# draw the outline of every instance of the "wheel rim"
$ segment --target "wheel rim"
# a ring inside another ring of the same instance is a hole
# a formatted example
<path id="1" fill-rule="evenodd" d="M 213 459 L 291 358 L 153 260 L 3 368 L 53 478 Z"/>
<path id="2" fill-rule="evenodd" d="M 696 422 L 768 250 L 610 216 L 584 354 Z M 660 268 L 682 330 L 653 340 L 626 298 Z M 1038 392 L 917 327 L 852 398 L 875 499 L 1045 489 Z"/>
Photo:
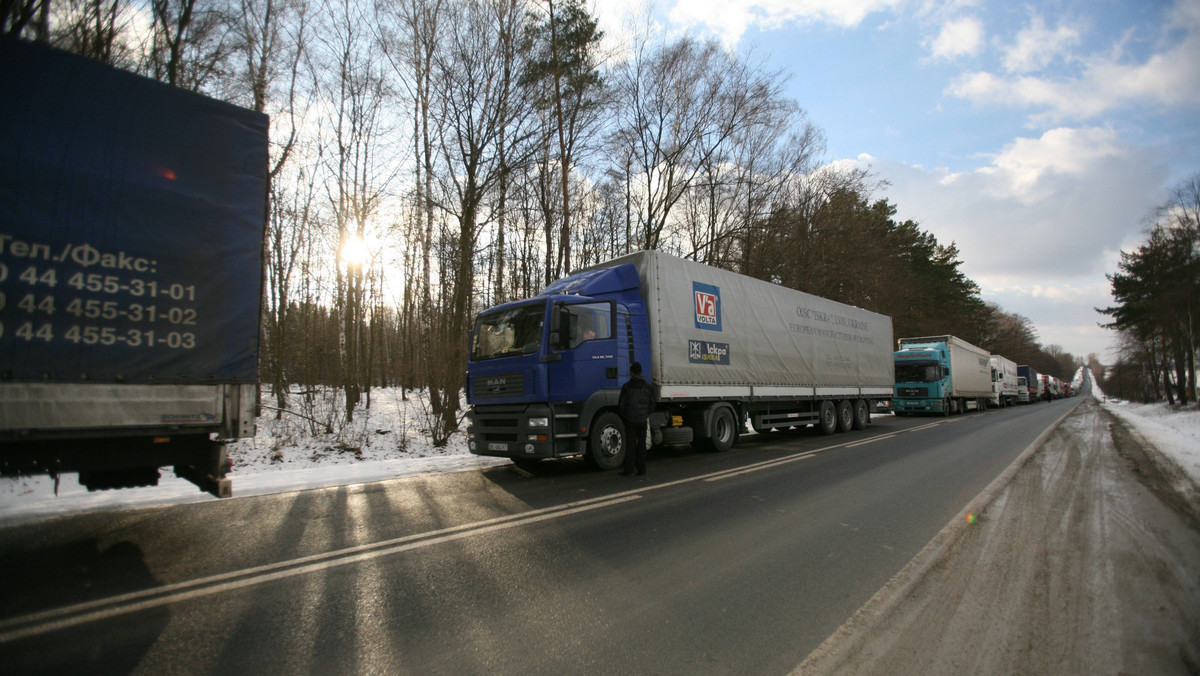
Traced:
<path id="1" fill-rule="evenodd" d="M 725 443 L 729 442 L 732 436 L 732 425 L 728 415 L 723 412 L 718 415 L 714 425 L 714 435 L 720 442 Z"/>
<path id="2" fill-rule="evenodd" d="M 601 433 L 600 440 L 600 451 L 605 458 L 610 458 L 615 457 L 621 450 L 623 445 L 622 432 L 616 428 L 609 426 L 604 429 Z"/>

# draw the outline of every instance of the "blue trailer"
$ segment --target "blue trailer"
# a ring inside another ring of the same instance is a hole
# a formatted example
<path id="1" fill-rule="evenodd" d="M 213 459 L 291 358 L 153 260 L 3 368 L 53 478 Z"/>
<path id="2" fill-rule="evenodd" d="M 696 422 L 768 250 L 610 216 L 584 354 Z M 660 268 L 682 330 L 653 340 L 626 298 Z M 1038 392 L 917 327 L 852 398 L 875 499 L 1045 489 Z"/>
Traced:
<path id="1" fill-rule="evenodd" d="M 92 489 L 157 484 L 160 467 L 173 466 L 175 472 L 220 497 L 231 493 L 223 441 L 253 435 L 257 390 L 258 334 L 267 192 L 268 117 L 44 46 L 0 39 L 0 321 L 0 472 L 11 474 L 79 472 L 80 482 Z"/>
<path id="2" fill-rule="evenodd" d="M 825 433 L 867 426 L 873 403 L 892 396 L 892 329 L 889 317 L 652 250 L 618 258 L 550 284 L 539 296 L 490 308 L 478 315 L 471 335 L 467 379 L 469 449 L 473 454 L 511 458 L 520 466 L 545 459 L 582 455 L 599 469 L 620 467 L 625 453 L 624 429 L 615 407 L 632 362 L 638 361 L 661 394 L 651 431 L 656 444 L 688 444 L 719 451 L 729 450 L 748 421 L 758 431 L 815 424 Z"/>

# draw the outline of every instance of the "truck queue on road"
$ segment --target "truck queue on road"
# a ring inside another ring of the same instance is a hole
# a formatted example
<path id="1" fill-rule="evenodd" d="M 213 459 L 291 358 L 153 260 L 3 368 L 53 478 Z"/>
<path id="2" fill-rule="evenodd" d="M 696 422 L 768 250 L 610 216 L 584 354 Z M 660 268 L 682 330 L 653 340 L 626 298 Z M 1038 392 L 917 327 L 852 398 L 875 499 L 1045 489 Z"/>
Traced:
<path id="1" fill-rule="evenodd" d="M 618 396 L 634 362 L 641 363 L 660 393 L 647 433 L 655 444 L 692 446 L 714 451 L 727 451 L 748 426 L 759 432 L 812 425 L 825 434 L 864 429 L 874 413 L 947 415 L 1062 396 L 1061 382 L 950 335 L 902 338 L 894 351 L 891 317 L 657 251 L 641 251 L 608 261 L 552 283 L 538 296 L 489 308 L 478 315 L 470 339 L 467 373 L 468 447 L 472 454 L 509 458 L 529 470 L 545 459 L 581 456 L 598 469 L 614 469 L 622 464 L 629 434 L 618 413 Z"/>

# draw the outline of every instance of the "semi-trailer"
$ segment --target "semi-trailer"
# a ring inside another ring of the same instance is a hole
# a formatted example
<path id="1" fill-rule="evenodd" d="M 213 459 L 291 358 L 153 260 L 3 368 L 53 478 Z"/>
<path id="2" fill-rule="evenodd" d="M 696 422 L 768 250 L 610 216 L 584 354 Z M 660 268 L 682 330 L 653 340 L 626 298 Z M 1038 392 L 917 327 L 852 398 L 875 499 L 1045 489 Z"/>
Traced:
<path id="1" fill-rule="evenodd" d="M 993 385 L 988 352 L 953 335 L 901 338 L 898 342 L 899 349 L 894 353 L 896 382 L 893 400 L 893 411 L 898 415 L 922 413 L 945 415 L 973 410 L 982 410 L 991 396 Z"/>
<path id="2" fill-rule="evenodd" d="M 489 308 L 478 315 L 471 334 L 467 373 L 468 447 L 473 454 L 510 458 L 526 468 L 543 459 L 582 455 L 597 468 L 612 469 L 623 464 L 626 432 L 617 411 L 619 391 L 637 361 L 660 393 L 651 424 L 654 443 L 692 445 L 721 452 L 730 449 L 748 422 L 758 431 L 814 424 L 825 434 L 866 427 L 875 402 L 890 399 L 894 380 L 891 317 L 656 251 L 643 251 L 619 257 L 552 283 L 538 296 Z"/>
<path id="3" fill-rule="evenodd" d="M 991 371 L 992 385 L 992 394 L 988 404 L 998 408 L 1008 407 L 1018 401 L 1018 379 L 1016 363 L 1000 355 L 991 355 L 989 359 L 989 366 Z"/>
<path id="4" fill-rule="evenodd" d="M 0 473 L 5 475 L 78 473 L 80 483 L 91 489 L 156 485 L 163 466 L 219 497 L 231 495 L 225 441 L 254 435 L 263 238 L 267 198 L 268 117 L 44 46 L 0 39 L 0 311 Z"/>
<path id="5" fill-rule="evenodd" d="M 1044 398 L 1044 383 L 1038 371 L 1031 366 L 1027 365 L 1018 365 L 1018 376 L 1026 379 L 1028 403 L 1036 403 Z"/>

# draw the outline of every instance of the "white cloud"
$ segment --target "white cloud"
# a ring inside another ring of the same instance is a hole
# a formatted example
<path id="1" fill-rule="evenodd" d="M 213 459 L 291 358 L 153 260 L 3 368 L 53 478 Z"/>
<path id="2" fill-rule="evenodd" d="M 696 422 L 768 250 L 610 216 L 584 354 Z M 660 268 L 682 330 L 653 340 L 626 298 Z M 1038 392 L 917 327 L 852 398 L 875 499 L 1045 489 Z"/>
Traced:
<path id="1" fill-rule="evenodd" d="M 953 81 L 945 93 L 977 103 L 1038 110 L 1033 122 L 1042 123 L 1093 119 L 1116 108 L 1157 106 L 1184 107 L 1200 106 L 1200 11 L 1187 12 L 1180 9 L 1163 37 L 1161 50 L 1140 62 L 1130 62 L 1124 58 L 1125 51 L 1116 46 L 1106 52 L 1079 59 L 1079 74 L 1070 77 L 1030 76 L 1027 72 L 1048 64 L 1050 59 L 1064 52 L 1072 41 L 1071 29 L 1046 30 L 1036 24 L 1018 36 L 1017 42 L 1004 53 L 1004 65 L 1012 75 L 1004 76 L 984 71 L 966 73 Z"/>
<path id="2" fill-rule="evenodd" d="M 825 24 L 843 28 L 857 27 L 869 14 L 894 8 L 906 0 L 674 0 L 667 11 L 670 22 L 688 29 L 695 29 L 714 34 L 728 47 L 735 47 L 747 29 L 753 26 L 761 30 L 775 30 L 794 25 Z"/>
<path id="3" fill-rule="evenodd" d="M 1043 18 L 1036 14 L 1032 17 L 1030 26 L 1019 32 L 1014 43 L 1003 49 L 1003 63 L 1006 70 L 1011 73 L 1025 73 L 1042 69 L 1058 57 L 1069 52 L 1070 48 L 1079 43 L 1079 32 L 1071 27 L 1060 25 L 1053 30 L 1046 28 Z"/>
<path id="4" fill-rule="evenodd" d="M 965 17 L 946 22 L 942 27 L 937 37 L 933 38 L 927 45 L 933 58 L 950 60 L 962 56 L 972 56 L 978 54 L 984 44 L 984 30 L 983 25 L 979 20 L 972 17 Z"/>
<path id="5" fill-rule="evenodd" d="M 1166 161 L 1151 151 L 1128 145 L 1110 128 L 1055 128 L 1038 137 L 1018 138 L 988 158 L 989 164 L 976 170 L 952 173 L 943 168 L 930 169 L 861 154 L 857 163 L 890 183 L 884 195 L 897 209 L 898 220 L 912 219 L 944 244 L 957 243 L 964 273 L 981 285 L 984 299 L 998 302 L 1006 311 L 1019 312 L 1035 322 L 1043 343 L 1057 343 L 1073 353 L 1105 352 L 1112 335 L 1096 326 L 1103 318 L 1091 309 L 1111 303 L 1104 274 L 1113 270 L 1115 252 L 1141 240 L 1144 219 L 1161 200 L 1160 186 L 1169 180 Z"/>

